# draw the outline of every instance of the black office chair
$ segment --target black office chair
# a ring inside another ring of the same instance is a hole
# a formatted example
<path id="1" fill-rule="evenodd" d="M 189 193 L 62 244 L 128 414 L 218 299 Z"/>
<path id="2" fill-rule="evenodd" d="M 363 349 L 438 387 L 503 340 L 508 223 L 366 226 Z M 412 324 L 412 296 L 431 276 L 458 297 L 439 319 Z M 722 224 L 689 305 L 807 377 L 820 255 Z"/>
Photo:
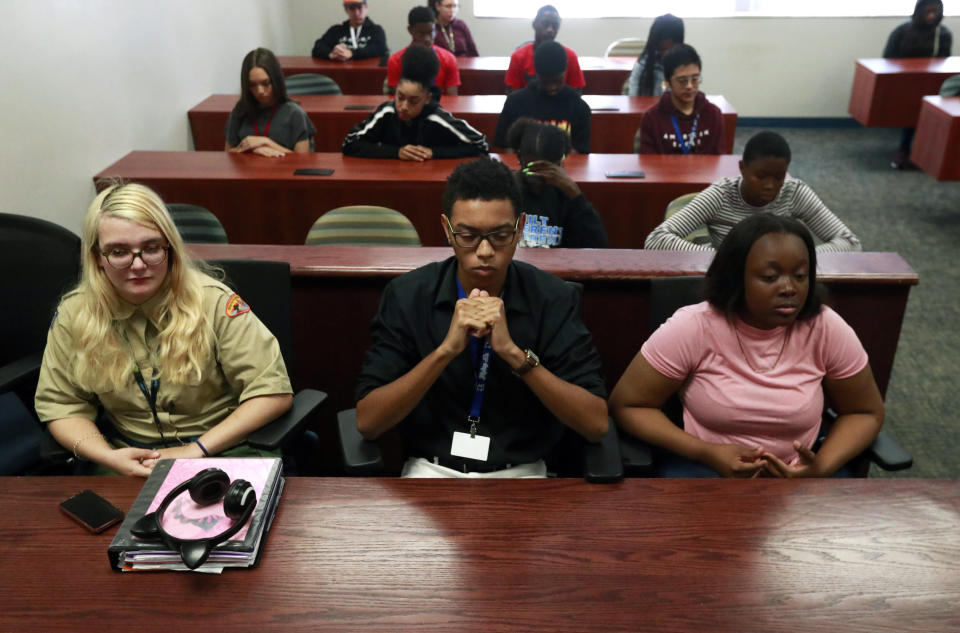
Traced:
<path id="1" fill-rule="evenodd" d="M 623 479 L 623 464 L 620 455 L 618 437 L 614 422 L 610 419 L 607 433 L 599 443 L 589 443 L 571 429 L 566 429 L 563 438 L 545 459 L 549 471 L 563 477 L 582 476 L 590 483 L 613 483 Z M 368 476 L 383 475 L 387 470 L 380 443 L 364 439 L 357 427 L 355 408 L 339 412 L 337 416 L 337 428 L 347 474 L 354 476 Z M 577 290 L 578 300 L 582 293 L 582 284 L 568 281 L 569 285 Z"/>
<path id="2" fill-rule="evenodd" d="M 33 411 L 33 401 L 48 330 L 61 296 L 78 282 L 80 267 L 80 239 L 67 229 L 42 219 L 0 212 L 0 271 L 0 295 L 6 298 L 0 305 L 0 430 L 4 440 L 0 445 L 0 475 L 31 474 L 51 471 L 59 466 L 44 460 L 41 455 L 43 431 Z"/>
<path id="3" fill-rule="evenodd" d="M 256 315 L 276 337 L 288 371 L 293 367 L 293 340 L 291 322 L 291 280 L 289 263 L 251 260 L 212 260 L 207 263 L 222 269 L 225 274 L 224 282 L 235 290 L 253 310 Z M 253 447 L 268 450 L 282 449 L 293 461 L 288 471 L 299 475 L 308 474 L 317 463 L 319 439 L 313 431 L 303 430 L 311 415 L 318 411 L 321 405 L 327 398 L 327 393 L 313 389 L 303 389 L 295 393 L 293 405 L 290 410 L 279 418 L 249 435 L 246 441 Z"/>
<path id="4" fill-rule="evenodd" d="M 659 278 L 651 280 L 649 320 L 649 329 L 651 333 L 669 318 L 680 307 L 702 302 L 704 278 L 699 276 L 683 276 Z M 870 447 L 847 465 L 856 476 L 863 477 L 867 475 L 870 463 L 875 463 L 884 470 L 894 471 L 906 469 L 912 465 L 912 457 L 894 440 L 881 431 Z M 624 462 L 624 468 L 626 476 L 649 476 L 654 472 L 657 455 L 660 449 L 653 448 L 644 442 L 622 431 L 620 437 L 620 447 Z M 675 393 L 663 406 L 664 413 L 679 427 L 683 428 L 682 403 Z M 823 442 L 836 415 L 828 408 L 824 413 L 824 420 L 820 430 L 818 443 Z"/>

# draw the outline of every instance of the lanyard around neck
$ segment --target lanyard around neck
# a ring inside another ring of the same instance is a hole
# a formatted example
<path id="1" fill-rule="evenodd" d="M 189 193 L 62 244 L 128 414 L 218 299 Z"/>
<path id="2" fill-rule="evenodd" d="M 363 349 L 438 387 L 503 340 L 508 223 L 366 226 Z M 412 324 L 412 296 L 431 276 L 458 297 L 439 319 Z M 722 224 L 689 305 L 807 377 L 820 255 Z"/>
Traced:
<path id="1" fill-rule="evenodd" d="M 690 154 L 694 146 L 696 133 L 698 128 L 699 118 L 699 112 L 695 117 L 690 133 L 690 142 L 689 147 L 686 143 L 681 132 L 675 115 L 669 115 L 675 131 L 677 140 L 680 145 L 683 154 Z"/>
<path id="2" fill-rule="evenodd" d="M 481 350 L 478 340 L 471 337 L 469 341 L 475 372 L 475 388 L 470 410 L 467 420 L 470 426 L 470 436 L 475 438 L 480 418 L 480 414 L 485 395 L 485 388 L 487 380 L 492 349 L 489 338 L 485 339 Z M 466 299 L 466 294 L 458 278 L 457 281 L 458 299 Z"/>
<path id="3" fill-rule="evenodd" d="M 354 51 L 359 47 L 358 43 L 362 28 L 363 24 L 355 28 L 350 25 L 351 37 Z"/>
<path id="4" fill-rule="evenodd" d="M 267 122 L 265 128 L 263 136 L 269 136 L 269 132 L 272 121 L 276 113 L 278 106 L 274 105 L 271 111 L 270 117 Z M 255 120 L 253 121 L 254 133 L 255 136 L 260 136 L 260 132 L 258 122 Z"/>
<path id="5" fill-rule="evenodd" d="M 451 23 L 446 27 L 440 26 L 441 31 L 446 39 L 448 47 L 453 54 L 455 51 L 455 34 L 453 30 L 453 24 L 451 19 Z"/>
<path id="6" fill-rule="evenodd" d="M 138 364 L 127 334 L 122 328 L 118 328 L 122 338 L 124 339 L 130 358 L 134 366 L 134 377 L 139 389 L 144 396 L 150 408 L 153 420 L 164 446 L 168 446 L 168 441 L 163 432 L 156 405 L 158 400 L 159 384 L 158 372 L 154 370 L 154 377 L 151 381 L 149 391 L 145 380 Z M 174 428 L 176 439 L 182 444 L 184 443 L 179 439 L 176 427 Z"/>

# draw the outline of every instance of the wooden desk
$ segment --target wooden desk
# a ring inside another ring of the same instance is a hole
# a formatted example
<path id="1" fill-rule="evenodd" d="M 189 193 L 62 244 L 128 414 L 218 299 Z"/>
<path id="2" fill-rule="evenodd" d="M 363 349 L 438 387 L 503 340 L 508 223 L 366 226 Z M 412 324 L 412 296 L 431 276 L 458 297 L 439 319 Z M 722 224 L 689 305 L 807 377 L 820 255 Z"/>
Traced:
<path id="1" fill-rule="evenodd" d="M 911 161 L 937 180 L 960 180 L 960 97 L 945 98 L 937 96 L 928 96 L 923 98 L 922 106 L 911 151 Z"/>
<path id="2" fill-rule="evenodd" d="M 220 218 L 232 243 L 302 244 L 313 222 L 323 213 L 340 205 L 371 204 L 392 207 L 410 217 L 425 245 L 437 246 L 446 244 L 438 218 L 447 177 L 460 160 L 442 160 L 419 163 L 345 157 L 340 154 L 293 154 L 277 159 L 223 152 L 140 152 L 136 150 L 102 171 L 94 179 L 119 176 L 154 187 L 167 202 L 189 202 L 206 207 Z M 739 175 L 738 156 L 642 156 L 627 154 L 570 155 L 566 163 L 567 170 L 602 217 L 614 248 L 641 248 L 647 235 L 661 222 L 668 202 L 683 194 L 699 191 L 720 178 Z M 645 170 L 645 179 L 606 179 L 606 170 Z M 333 176 L 294 176 L 294 170 L 303 167 L 326 167 L 335 169 Z M 502 157 L 513 168 L 517 167 L 515 155 Z"/>
<path id="3" fill-rule="evenodd" d="M 139 631 L 202 630 L 206 632 L 269 631 L 302 632 L 547 631 L 558 633 L 656 631 L 665 633 L 697 631 L 910 632 L 934 633 L 960 630 L 960 488 L 954 480 L 629 480 L 601 487 L 573 479 L 481 481 L 289 478 L 259 567 L 214 575 L 169 572 L 121 573 L 110 571 L 105 550 L 116 528 L 91 536 L 59 511 L 58 502 L 86 487 L 128 510 L 143 480 L 117 477 L 0 478 L 0 539 L 8 545 L 0 562 L 0 631 L 52 631 L 109 630 L 120 625 Z"/>
<path id="4" fill-rule="evenodd" d="M 629 97 L 621 95 L 585 95 L 584 99 L 593 110 L 591 121 L 591 150 L 596 153 L 633 153 L 633 138 L 640 125 L 644 112 L 659 101 L 654 97 Z M 373 95 L 301 95 L 296 97 L 316 127 L 315 148 L 316 152 L 340 152 L 345 137 L 352 127 L 363 120 L 387 98 Z M 223 150 L 225 141 L 224 130 L 229 114 L 237 102 L 238 95 L 212 95 L 188 111 L 195 150 Z M 506 99 L 505 95 L 480 95 L 476 96 L 444 96 L 441 100 L 442 107 L 457 117 L 463 119 L 486 135 L 489 143 L 493 144 L 498 119 Z M 722 95 L 711 95 L 707 98 L 719 107 L 723 113 L 726 153 L 732 153 L 738 113 Z M 346 106 L 366 106 L 367 110 L 346 109 Z"/>
<path id="5" fill-rule="evenodd" d="M 318 73 L 327 75 L 337 82 L 344 94 L 360 94 L 383 95 L 383 81 L 386 77 L 386 65 L 381 66 L 379 58 L 359 61 L 337 62 L 300 56 L 278 56 L 285 75 L 304 73 Z M 506 89 L 504 79 L 509 63 L 509 57 L 457 58 L 461 78 L 460 95 L 504 94 Z M 619 95 L 635 61 L 633 57 L 581 57 L 579 61 L 586 83 L 584 94 Z"/>
<path id="6" fill-rule="evenodd" d="M 366 351 L 370 344 L 368 328 L 378 306 L 383 287 L 396 276 L 432 261 L 442 260 L 452 255 L 450 247 L 435 248 L 312 246 L 194 245 L 191 252 L 204 259 L 247 258 L 290 262 L 292 269 L 295 359 L 291 371 L 296 388 L 313 387 L 327 391 L 336 410 L 354 407 L 353 388 Z M 604 366 L 607 388 L 612 388 L 648 336 L 649 280 L 658 277 L 704 274 L 712 258 L 712 253 L 633 250 L 518 249 L 517 258 L 565 279 L 584 283 L 583 320 L 593 335 Z M 829 286 L 832 306 L 851 324 L 866 348 L 881 392 L 886 393 L 910 288 L 919 281 L 916 272 L 896 253 L 825 253 L 818 256 L 819 278 Z"/>
<path id="7" fill-rule="evenodd" d="M 848 112 L 862 125 L 870 127 L 915 127 L 920 112 L 921 98 L 925 95 L 937 95 L 945 79 L 960 72 L 960 57 L 949 58 L 885 59 L 881 58 L 857 60 Z"/>

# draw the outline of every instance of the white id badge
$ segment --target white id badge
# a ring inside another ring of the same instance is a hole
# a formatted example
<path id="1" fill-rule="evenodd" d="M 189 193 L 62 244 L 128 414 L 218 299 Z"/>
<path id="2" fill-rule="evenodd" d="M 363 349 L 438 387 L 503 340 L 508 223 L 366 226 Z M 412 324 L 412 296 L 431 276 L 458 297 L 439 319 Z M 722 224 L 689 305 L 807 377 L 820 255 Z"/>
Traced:
<path id="1" fill-rule="evenodd" d="M 468 433 L 458 432 L 454 432 L 451 448 L 451 455 L 466 458 L 482 461 L 486 461 L 488 457 L 490 438 L 486 436 L 478 435 L 473 437 Z"/>

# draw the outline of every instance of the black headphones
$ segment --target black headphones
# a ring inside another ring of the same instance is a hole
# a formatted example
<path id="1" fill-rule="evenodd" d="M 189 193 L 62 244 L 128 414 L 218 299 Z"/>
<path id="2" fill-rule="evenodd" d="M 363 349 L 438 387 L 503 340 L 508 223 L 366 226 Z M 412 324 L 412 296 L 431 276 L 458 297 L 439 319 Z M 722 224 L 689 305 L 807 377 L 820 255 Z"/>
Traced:
<path id="1" fill-rule="evenodd" d="M 229 476 L 220 468 L 207 468 L 173 488 L 154 512 L 146 514 L 135 522 L 131 529 L 133 535 L 144 540 L 161 541 L 171 549 L 179 552 L 185 565 L 192 570 L 203 564 L 214 547 L 235 535 L 251 516 L 257 504 L 256 493 L 248 481 L 240 479 L 231 482 Z M 234 520 L 229 528 L 216 536 L 194 539 L 181 539 L 170 534 L 164 529 L 162 521 L 164 513 L 173 500 L 187 490 L 198 505 L 207 506 L 223 499 L 224 514 Z"/>

